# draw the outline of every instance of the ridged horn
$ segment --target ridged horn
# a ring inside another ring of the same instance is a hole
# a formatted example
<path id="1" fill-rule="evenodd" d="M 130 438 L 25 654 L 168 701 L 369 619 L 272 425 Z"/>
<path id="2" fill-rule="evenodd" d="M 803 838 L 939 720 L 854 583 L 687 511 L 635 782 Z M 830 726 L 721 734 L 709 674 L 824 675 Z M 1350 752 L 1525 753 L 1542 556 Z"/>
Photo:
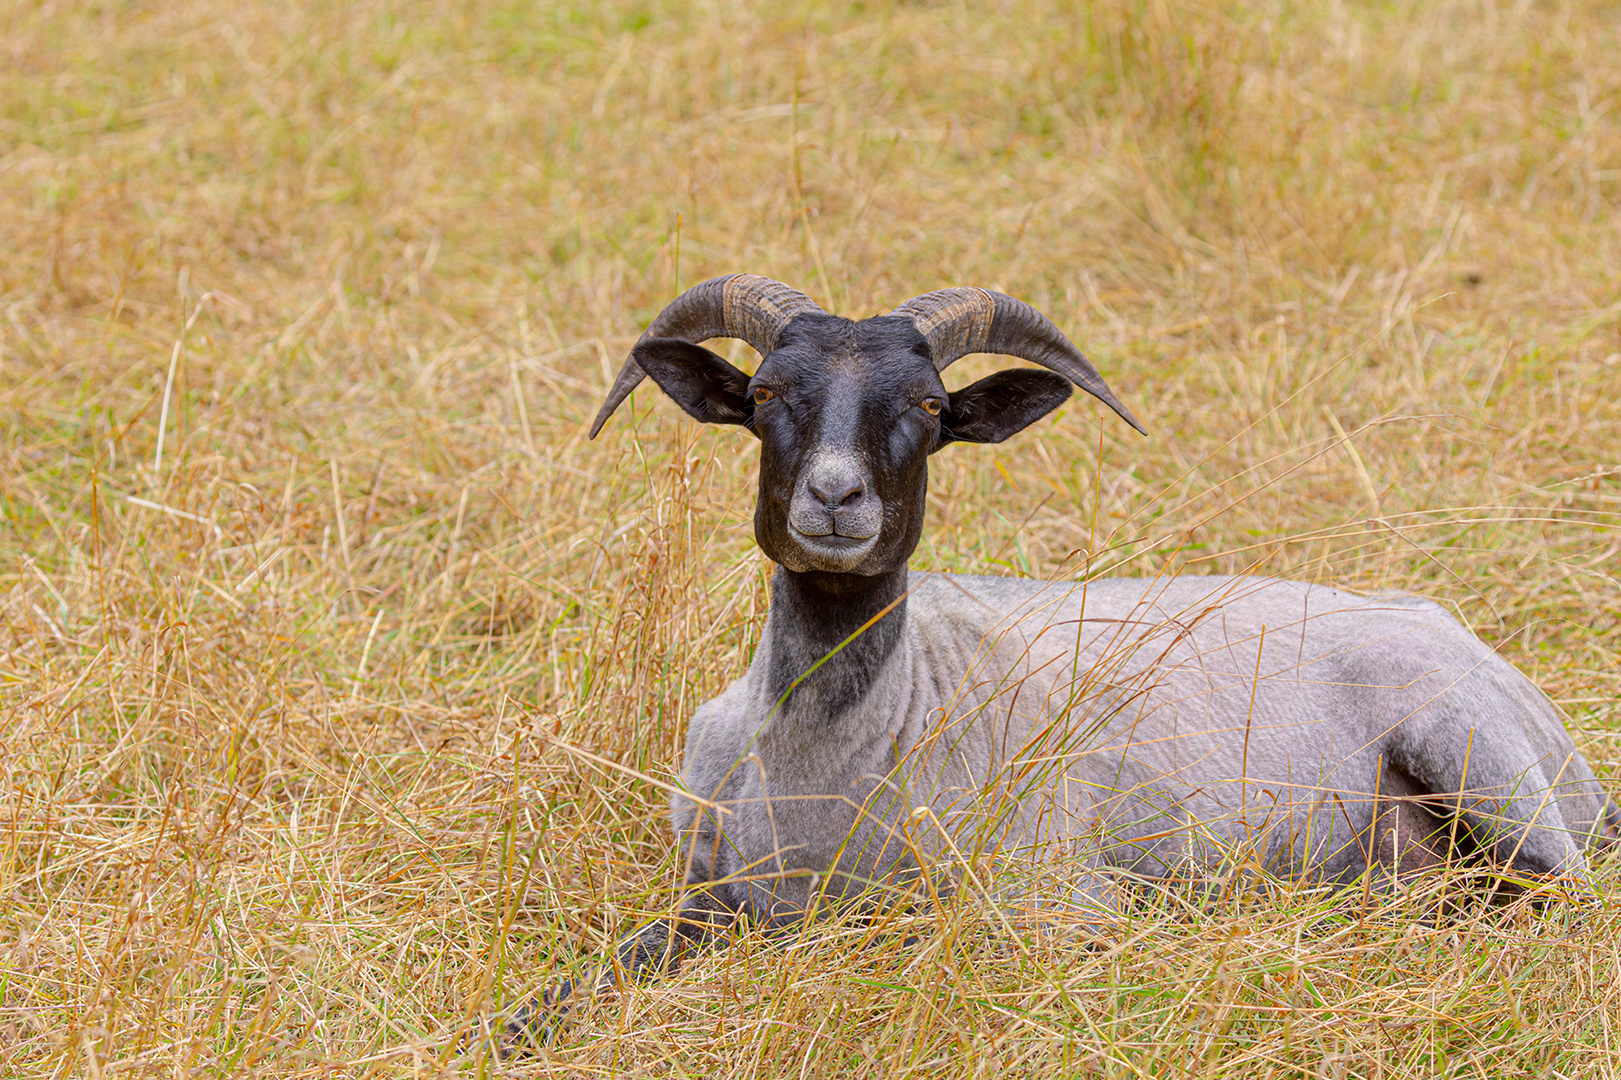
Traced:
<path id="1" fill-rule="evenodd" d="M 1005 294 L 975 287 L 957 287 L 921 294 L 898 306 L 891 314 L 908 316 L 928 343 L 938 371 L 966 354 L 980 352 L 1007 355 L 1033 362 L 1062 375 L 1103 402 L 1141 434 L 1147 432 L 1109 388 L 1096 368 L 1048 318 L 1026 303 Z"/>
<path id="2" fill-rule="evenodd" d="M 730 337 L 745 341 L 764 357 L 774 350 L 781 333 L 791 319 L 802 313 L 826 313 L 810 298 L 794 288 L 771 279 L 751 274 L 736 274 L 713 278 L 687 289 L 656 316 L 639 339 L 670 338 L 696 343 L 717 337 Z M 589 431 L 594 439 L 606 421 L 646 376 L 633 355 L 627 357 Z"/>

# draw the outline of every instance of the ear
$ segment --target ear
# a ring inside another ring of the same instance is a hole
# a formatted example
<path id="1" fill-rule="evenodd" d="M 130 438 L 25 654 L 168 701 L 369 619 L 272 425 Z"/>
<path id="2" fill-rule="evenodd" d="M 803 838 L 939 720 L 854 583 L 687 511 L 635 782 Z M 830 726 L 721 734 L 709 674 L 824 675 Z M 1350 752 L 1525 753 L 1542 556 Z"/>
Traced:
<path id="1" fill-rule="evenodd" d="M 949 395 L 947 408 L 942 416 L 939 447 L 954 441 L 998 444 L 1056 409 L 1070 397 L 1072 388 L 1068 379 L 1054 373 L 1021 368 L 999 371 Z"/>
<path id="2" fill-rule="evenodd" d="M 713 352 L 698 345 L 678 339 L 656 338 L 639 342 L 630 354 L 651 379 L 689 415 L 702 422 L 752 426 L 754 406 L 748 392 L 749 376 Z"/>

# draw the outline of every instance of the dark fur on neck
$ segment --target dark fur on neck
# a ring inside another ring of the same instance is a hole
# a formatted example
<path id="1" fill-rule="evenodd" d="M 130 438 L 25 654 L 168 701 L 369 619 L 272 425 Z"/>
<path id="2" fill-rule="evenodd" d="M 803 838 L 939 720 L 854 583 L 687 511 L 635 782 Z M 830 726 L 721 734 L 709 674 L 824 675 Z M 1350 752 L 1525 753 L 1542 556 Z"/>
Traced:
<path id="1" fill-rule="evenodd" d="M 813 571 L 795 572 L 779 567 L 773 577 L 770 619 L 770 693 L 779 700 L 793 688 L 789 702 L 798 712 L 807 709 L 832 715 L 851 707 L 864 696 L 903 634 L 906 612 L 907 568 L 903 567 L 874 576 Z M 898 598 L 896 606 L 808 675 L 809 670 Z"/>

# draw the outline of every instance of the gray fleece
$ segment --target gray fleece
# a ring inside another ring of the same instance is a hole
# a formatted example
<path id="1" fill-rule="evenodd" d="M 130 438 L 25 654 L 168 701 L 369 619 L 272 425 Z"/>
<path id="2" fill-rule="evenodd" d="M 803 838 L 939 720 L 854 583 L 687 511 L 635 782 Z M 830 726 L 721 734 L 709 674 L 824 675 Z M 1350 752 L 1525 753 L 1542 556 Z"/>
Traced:
<path id="1" fill-rule="evenodd" d="M 1503 866 L 1585 881 L 1587 841 L 1621 822 L 1550 702 L 1522 675 L 1433 602 L 1399 595 L 1360 596 L 1333 588 L 1264 578 L 1178 577 L 1069 583 L 912 573 L 899 639 L 855 704 L 831 708 L 815 693 L 771 694 L 772 617 L 750 671 L 693 715 L 681 779 L 688 794 L 673 799 L 673 823 L 695 883 L 726 908 L 774 921 L 792 920 L 820 901 L 852 895 L 870 884 L 930 877 L 947 888 L 969 855 L 990 853 L 1005 864 L 1064 867 L 1076 899 L 1112 907 L 1115 877 L 1203 875 L 1254 862 L 1279 874 L 1349 882 L 1370 868 L 1420 865 L 1431 852 L 1419 836 L 1455 812 L 1476 849 Z"/>

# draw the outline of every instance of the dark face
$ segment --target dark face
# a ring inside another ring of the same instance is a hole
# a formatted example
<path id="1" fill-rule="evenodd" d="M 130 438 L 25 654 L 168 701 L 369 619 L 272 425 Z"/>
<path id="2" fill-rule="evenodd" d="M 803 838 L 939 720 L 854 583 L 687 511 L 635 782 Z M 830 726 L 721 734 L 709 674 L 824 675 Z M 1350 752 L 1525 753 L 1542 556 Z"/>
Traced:
<path id="1" fill-rule="evenodd" d="M 905 319 L 872 319 L 856 323 L 830 316 L 807 316 L 795 321 L 749 382 L 755 432 L 762 442 L 759 498 L 755 516 L 756 537 L 766 555 L 789 569 L 876 574 L 904 563 L 921 535 L 927 482 L 927 456 L 938 446 L 948 395 L 917 331 Z"/>
<path id="2" fill-rule="evenodd" d="M 999 442 L 1060 405 L 1070 394 L 1070 383 L 1059 375 L 1024 368 L 1000 372 L 953 394 L 946 391 L 924 340 L 906 316 L 883 316 L 855 322 L 834 316 L 806 314 L 793 320 L 751 378 L 702 347 L 666 338 L 640 342 L 633 354 L 644 370 L 691 415 L 703 421 L 745 425 L 762 440 L 760 486 L 755 518 L 756 539 L 768 557 L 790 570 L 876 575 L 903 565 L 918 542 L 924 522 L 928 454 L 953 441 Z"/>

